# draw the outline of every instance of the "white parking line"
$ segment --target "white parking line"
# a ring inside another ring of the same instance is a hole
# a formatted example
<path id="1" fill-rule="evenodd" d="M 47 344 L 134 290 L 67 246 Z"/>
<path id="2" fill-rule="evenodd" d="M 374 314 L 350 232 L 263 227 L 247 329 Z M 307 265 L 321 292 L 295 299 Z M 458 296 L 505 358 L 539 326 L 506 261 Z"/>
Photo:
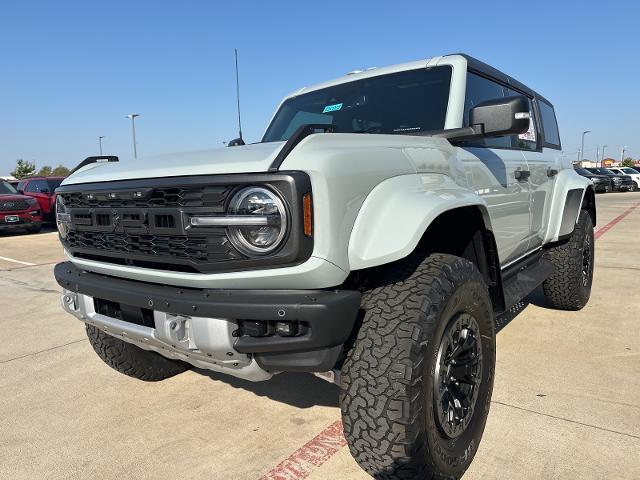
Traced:
<path id="1" fill-rule="evenodd" d="M 5 257 L 0 256 L 0 260 L 3 260 L 20 264 L 30 266 L 34 266 L 37 264 L 22 261 Z"/>

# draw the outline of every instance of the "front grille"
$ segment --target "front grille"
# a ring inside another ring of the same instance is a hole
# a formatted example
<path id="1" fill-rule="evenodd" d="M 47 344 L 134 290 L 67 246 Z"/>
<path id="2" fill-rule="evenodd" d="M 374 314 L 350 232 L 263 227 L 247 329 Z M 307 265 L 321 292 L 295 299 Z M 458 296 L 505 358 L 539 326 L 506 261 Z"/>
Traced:
<path id="1" fill-rule="evenodd" d="M 66 206 L 70 208 L 87 208 L 150 207 L 205 207 L 212 208 L 212 212 L 222 212 L 225 202 L 233 188 L 229 186 L 186 186 L 180 187 L 143 189 L 111 192 L 94 192 L 90 194 L 82 192 L 65 193 L 61 194 Z"/>
<path id="2" fill-rule="evenodd" d="M 0 201 L 0 211 L 17 211 L 26 210 L 29 205 L 25 200 L 12 200 L 10 201 Z"/>
<path id="3" fill-rule="evenodd" d="M 157 257 L 165 257 L 186 258 L 198 261 L 232 260 L 242 258 L 241 254 L 232 246 L 225 236 L 192 237 L 184 236 L 140 235 L 134 235 L 123 233 L 86 232 L 70 231 L 66 239 L 67 245 L 72 248 L 87 250 L 93 250 L 117 252 Z"/>
<path id="4" fill-rule="evenodd" d="M 61 186 L 56 191 L 64 203 L 70 222 L 63 243 L 67 252 L 77 258 L 120 265 L 160 270 L 200 273 L 238 271 L 256 268 L 267 268 L 298 264 L 309 258 L 313 249 L 313 239 L 302 235 L 302 216 L 298 209 L 304 194 L 311 191 L 310 177 L 300 172 L 281 173 L 190 176 L 179 177 L 138 179 Z M 249 257 L 235 248 L 225 227 L 195 227 L 190 224 L 190 217 L 225 215 L 229 201 L 235 192 L 247 185 L 264 185 L 279 192 L 291 209 L 288 237 L 280 248 L 272 254 L 258 257 Z"/>

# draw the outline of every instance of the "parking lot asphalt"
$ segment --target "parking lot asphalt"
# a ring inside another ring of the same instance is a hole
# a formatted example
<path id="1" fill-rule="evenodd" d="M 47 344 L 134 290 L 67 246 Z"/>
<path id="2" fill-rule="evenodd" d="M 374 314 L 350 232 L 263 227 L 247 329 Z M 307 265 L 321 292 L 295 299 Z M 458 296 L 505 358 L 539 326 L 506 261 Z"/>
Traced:
<path id="1" fill-rule="evenodd" d="M 52 276 L 53 265 L 64 258 L 55 231 L 38 234 L 0 233 L 0 438 L 0 479 L 114 479 L 119 478 L 260 479 L 368 479 L 352 459 L 341 435 L 337 387 L 308 374 L 281 374 L 266 382 L 255 384 L 197 369 L 159 383 L 144 383 L 120 374 L 103 364 L 86 340 L 83 324 L 62 311 L 59 305 L 59 288 Z M 592 479 L 640 479 L 640 295 L 640 193 L 597 195 L 598 213 L 595 278 L 590 302 L 581 312 L 561 312 L 547 309 L 539 291 L 533 293 L 516 313 L 498 320 L 496 377 L 491 410 L 482 443 L 465 479 Z"/>

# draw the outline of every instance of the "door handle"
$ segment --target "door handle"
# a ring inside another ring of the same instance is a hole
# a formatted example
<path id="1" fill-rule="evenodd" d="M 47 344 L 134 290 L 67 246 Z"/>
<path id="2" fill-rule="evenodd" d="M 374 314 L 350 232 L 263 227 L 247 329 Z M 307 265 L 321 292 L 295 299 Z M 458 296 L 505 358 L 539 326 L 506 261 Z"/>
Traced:
<path id="1" fill-rule="evenodd" d="M 515 177 L 516 180 L 520 181 L 524 181 L 526 180 L 530 177 L 531 173 L 530 171 L 526 170 L 517 169 L 514 173 Z"/>

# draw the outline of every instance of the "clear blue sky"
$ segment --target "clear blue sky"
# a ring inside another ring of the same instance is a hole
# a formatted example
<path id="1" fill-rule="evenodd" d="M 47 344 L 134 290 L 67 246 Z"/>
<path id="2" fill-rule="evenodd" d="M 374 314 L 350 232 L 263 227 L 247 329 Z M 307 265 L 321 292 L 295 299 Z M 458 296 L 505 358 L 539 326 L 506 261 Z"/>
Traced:
<path id="1" fill-rule="evenodd" d="M 131 1 L 73 1 L 47 2 L 3 0 L 0 7 L 0 176 L 9 173 L 18 157 L 35 161 L 37 165 L 74 165 L 87 156 L 98 152 L 97 137 L 104 134 L 105 152 L 131 158 L 130 123 L 124 116 L 132 111 L 142 115 L 137 122 L 139 156 L 210 148 L 236 136 L 233 48 L 239 48 L 244 132 L 247 140 L 257 141 L 281 97 L 299 87 L 339 76 L 350 70 L 424 58 L 445 53 L 466 52 L 505 71 L 548 97 L 556 106 L 565 151 L 576 154 L 582 129 L 594 130 L 587 138 L 586 157 L 594 157 L 596 144 L 608 143 L 608 154 L 618 157 L 621 145 L 627 145 L 631 156 L 640 158 L 640 36 L 638 32 L 640 8 L 636 2 L 555 1 L 519 2 L 349 1 L 297 2 Z"/>

